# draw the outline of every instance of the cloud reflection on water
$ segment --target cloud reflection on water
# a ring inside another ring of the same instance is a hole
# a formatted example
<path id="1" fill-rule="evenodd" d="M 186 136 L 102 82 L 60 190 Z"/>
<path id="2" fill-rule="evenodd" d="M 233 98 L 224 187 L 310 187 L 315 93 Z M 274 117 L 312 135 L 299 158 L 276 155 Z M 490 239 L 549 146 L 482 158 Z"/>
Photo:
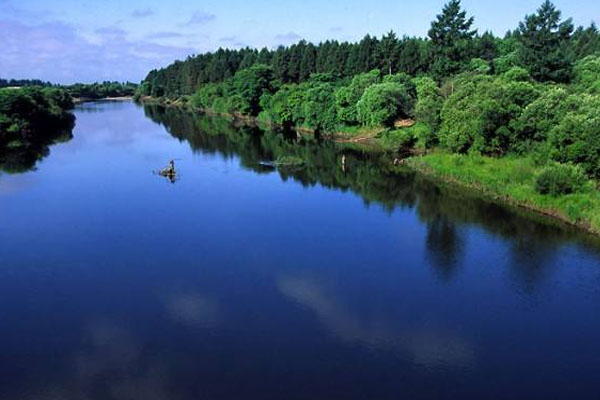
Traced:
<path id="1" fill-rule="evenodd" d="M 316 313 L 325 327 L 342 340 L 346 342 L 356 342 L 377 350 L 393 350 L 401 353 L 415 364 L 428 368 L 451 367 L 460 367 L 465 368 L 472 367 L 476 361 L 475 352 L 472 346 L 465 340 L 450 330 L 429 326 L 404 326 L 400 323 L 396 325 L 388 322 L 390 318 L 378 317 L 377 313 L 373 313 L 373 319 L 366 321 L 355 315 L 321 285 L 313 280 L 308 278 L 289 276 L 283 276 L 278 283 L 278 287 L 283 294 Z"/>

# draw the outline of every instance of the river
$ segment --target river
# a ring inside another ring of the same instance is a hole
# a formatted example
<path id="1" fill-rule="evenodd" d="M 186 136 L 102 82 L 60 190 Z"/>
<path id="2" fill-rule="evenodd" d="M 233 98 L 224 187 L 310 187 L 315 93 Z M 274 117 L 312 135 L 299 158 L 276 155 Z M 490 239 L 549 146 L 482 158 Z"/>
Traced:
<path id="1" fill-rule="evenodd" d="M 36 168 L 13 168 L 0 174 L 0 399 L 143 399 L 147 400 L 242 399 L 599 399 L 600 392 L 600 241 L 536 216 L 495 204 L 405 171 L 393 170 L 390 155 L 369 153 L 307 137 L 270 133 L 216 119 L 158 107 L 142 107 L 131 102 L 96 102 L 77 105 L 73 138 L 54 145 L 37 158 Z M 304 167 L 276 169 L 262 162 L 292 155 L 306 160 Z M 174 182 L 153 173 L 173 158 L 179 175 Z"/>

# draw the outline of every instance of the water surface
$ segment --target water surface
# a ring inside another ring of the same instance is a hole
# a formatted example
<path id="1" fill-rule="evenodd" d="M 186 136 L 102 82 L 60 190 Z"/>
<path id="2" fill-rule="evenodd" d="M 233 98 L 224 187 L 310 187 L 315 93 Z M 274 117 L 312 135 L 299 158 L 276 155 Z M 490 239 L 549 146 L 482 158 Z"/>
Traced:
<path id="1" fill-rule="evenodd" d="M 229 122 L 156 107 L 141 108 L 130 102 L 97 102 L 77 106 L 73 140 L 53 146 L 35 170 L 17 174 L 0 173 L 0 399 L 437 399 L 531 399 L 535 398 L 594 399 L 600 398 L 600 247 L 596 240 L 534 217 L 435 184 L 408 172 L 392 171 L 390 157 L 246 127 L 236 127 Z M 276 171 L 259 163 L 282 155 L 302 156 L 308 162 L 304 169 Z M 174 184 L 151 172 L 175 157 L 180 176 Z M 343 153 L 347 158 L 345 171 L 339 164 Z"/>

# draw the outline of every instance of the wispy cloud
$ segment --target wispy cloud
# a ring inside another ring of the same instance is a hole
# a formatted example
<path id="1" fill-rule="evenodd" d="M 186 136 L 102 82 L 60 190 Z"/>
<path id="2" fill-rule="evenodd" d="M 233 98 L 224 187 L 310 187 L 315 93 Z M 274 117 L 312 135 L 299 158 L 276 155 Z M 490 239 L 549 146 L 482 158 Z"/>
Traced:
<path id="1" fill-rule="evenodd" d="M 248 47 L 249 45 L 236 36 L 226 36 L 218 39 L 220 43 L 225 43 L 228 47 L 239 48 Z"/>
<path id="2" fill-rule="evenodd" d="M 176 59 L 182 59 L 198 50 L 191 47 L 162 45 L 143 40 L 132 41 L 127 38 L 124 30 L 114 26 L 99 28 L 94 31 L 102 40 L 92 42 L 77 32 L 73 25 L 57 22 L 31 25 L 13 21 L 0 21 L 0 32 L 3 32 L 3 55 L 0 59 L 0 67 L 3 77 L 12 78 L 34 77 L 59 83 L 71 83 L 77 81 L 91 82 L 100 80 L 140 81 L 149 70 L 167 65 Z"/>
<path id="3" fill-rule="evenodd" d="M 96 29 L 95 32 L 96 34 L 104 36 L 117 36 L 121 37 L 126 35 L 126 31 L 124 29 L 117 27 L 113 26 L 109 26 L 107 27 L 101 27 Z"/>
<path id="4" fill-rule="evenodd" d="M 298 34 L 294 32 L 289 32 L 287 33 L 279 34 L 275 36 L 275 40 L 279 42 L 281 44 L 285 44 L 297 41 L 303 38 Z"/>
<path id="5" fill-rule="evenodd" d="M 205 24 L 212 21 L 216 19 L 216 15 L 207 12 L 201 11 L 194 13 L 190 19 L 186 24 L 187 25 L 198 25 Z"/>
<path id="6" fill-rule="evenodd" d="M 154 15 L 154 11 L 150 9 L 135 9 L 131 14 L 132 17 L 137 18 L 143 18 L 148 17 Z"/>

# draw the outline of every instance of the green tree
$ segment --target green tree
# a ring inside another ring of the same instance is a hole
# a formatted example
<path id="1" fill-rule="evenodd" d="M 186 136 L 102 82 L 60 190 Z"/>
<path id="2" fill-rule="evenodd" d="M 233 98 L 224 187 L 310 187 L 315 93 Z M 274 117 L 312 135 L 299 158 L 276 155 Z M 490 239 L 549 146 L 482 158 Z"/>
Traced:
<path id="1" fill-rule="evenodd" d="M 235 76 L 233 82 L 233 89 L 239 97 L 240 103 L 236 111 L 255 116 L 260 112 L 260 98 L 264 93 L 268 93 L 272 91 L 273 70 L 270 66 L 260 64 L 256 64 L 249 69 L 239 71 Z"/>
<path id="2" fill-rule="evenodd" d="M 573 34 L 571 40 L 571 52 L 575 60 L 578 60 L 595 53 L 600 52 L 600 33 L 595 23 L 592 23 L 588 28 L 578 27 L 576 31 Z"/>
<path id="3" fill-rule="evenodd" d="M 315 46 L 311 43 L 310 43 L 304 48 L 300 65 L 299 76 L 299 81 L 303 82 L 308 80 L 312 74 L 316 72 L 316 53 Z"/>
<path id="4" fill-rule="evenodd" d="M 517 54 L 520 65 L 528 69 L 533 78 L 542 82 L 567 82 L 571 79 L 572 67 L 572 61 L 568 51 L 568 46 L 573 28 L 571 19 L 561 22 L 561 13 L 550 1 L 546 0 L 538 10 L 536 14 L 526 16 L 524 21 L 519 24 L 518 39 L 520 44 Z"/>
<path id="5" fill-rule="evenodd" d="M 399 46 L 399 42 L 396 35 L 392 30 L 383 36 L 378 45 L 377 50 L 377 57 L 381 62 L 381 66 L 382 70 L 385 70 L 390 76 L 394 72 L 398 59 Z"/>
<path id="6" fill-rule="evenodd" d="M 432 129 L 428 131 L 430 135 L 421 139 L 421 141 L 426 147 L 430 147 L 436 143 L 436 137 L 433 133 L 439 128 L 440 122 L 440 114 L 443 103 L 443 99 L 439 93 L 439 89 L 435 81 L 430 77 L 421 77 L 414 80 L 417 92 L 417 101 L 415 109 L 415 116 L 418 121 L 428 125 Z"/>
<path id="7" fill-rule="evenodd" d="M 476 34 L 476 30 L 471 30 L 474 19 L 466 17 L 466 12 L 462 10 L 460 0 L 452 0 L 445 5 L 442 11 L 432 23 L 428 35 L 431 41 L 432 45 L 431 49 L 433 58 L 432 73 L 440 80 L 445 77 L 453 75 L 463 70 L 466 66 L 471 58 L 473 50 L 473 39 Z"/>
<path id="8" fill-rule="evenodd" d="M 574 69 L 574 78 L 573 83 L 578 91 L 584 91 L 591 94 L 600 94 L 600 55 L 593 55 L 584 58 L 576 63 Z"/>
<path id="9" fill-rule="evenodd" d="M 341 87 L 336 93 L 336 107 L 338 118 L 343 124 L 354 125 L 359 122 L 357 108 L 357 104 L 368 87 L 374 84 L 379 83 L 381 78 L 379 70 L 373 70 L 369 72 L 357 75 L 354 77 L 349 85 Z"/>
<path id="10" fill-rule="evenodd" d="M 321 132 L 333 132 L 337 125 L 337 121 L 335 107 L 335 97 L 334 93 L 335 89 L 331 83 L 318 81 L 305 84 L 305 89 L 302 100 L 302 118 L 305 125 Z"/>
<path id="11" fill-rule="evenodd" d="M 392 82 L 387 82 L 373 85 L 367 88 L 357 106 L 359 121 L 366 126 L 384 126 L 391 127 L 399 117 L 407 117 L 411 111 L 410 106 L 412 100 L 406 87 L 400 84 Z"/>
<path id="12" fill-rule="evenodd" d="M 539 92 L 533 83 L 520 80 L 516 81 L 510 79 L 510 75 L 506 76 L 493 77 L 485 75 L 468 75 L 460 76 L 455 83 L 455 91 L 444 103 L 441 114 L 441 124 L 439 134 L 440 143 L 445 147 L 453 151 L 462 153 L 472 151 L 495 155 L 503 155 L 520 144 L 518 135 L 513 128 L 513 124 L 521 114 L 524 108 L 532 102 L 539 96 Z"/>

